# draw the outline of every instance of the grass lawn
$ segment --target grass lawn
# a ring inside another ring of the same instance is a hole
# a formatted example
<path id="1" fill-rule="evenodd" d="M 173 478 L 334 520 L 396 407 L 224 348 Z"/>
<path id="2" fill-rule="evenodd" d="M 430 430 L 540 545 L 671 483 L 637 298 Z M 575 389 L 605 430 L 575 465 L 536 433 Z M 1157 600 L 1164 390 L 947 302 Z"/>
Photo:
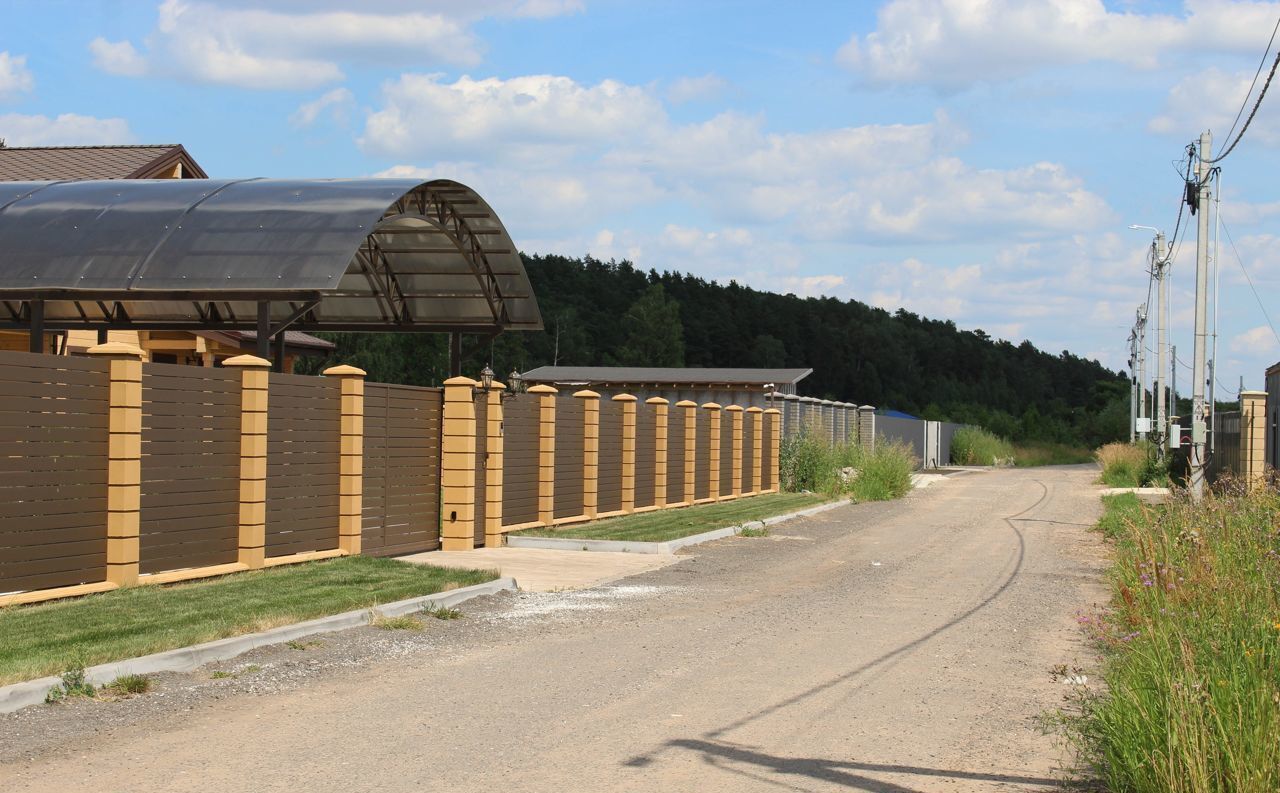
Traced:
<path id="1" fill-rule="evenodd" d="M 1063 444 L 1040 442 L 1028 442 L 1013 444 L 1014 463 L 1016 467 L 1028 467 L 1090 463 L 1095 461 L 1094 452 L 1088 448 Z"/>
<path id="2" fill-rule="evenodd" d="M 76 666 L 87 667 L 324 616 L 485 582 L 497 578 L 496 572 L 438 568 L 360 556 L 273 568 L 169 586 L 142 586 L 61 601 L 0 609 L 0 685 L 55 674 Z"/>
<path id="3" fill-rule="evenodd" d="M 743 498 L 726 502 L 650 512 L 548 529 L 544 528 L 530 529 L 517 533 L 528 536 L 649 542 L 663 542 L 746 522 L 804 509 L 831 500 L 819 495 L 795 493 L 778 493 Z"/>

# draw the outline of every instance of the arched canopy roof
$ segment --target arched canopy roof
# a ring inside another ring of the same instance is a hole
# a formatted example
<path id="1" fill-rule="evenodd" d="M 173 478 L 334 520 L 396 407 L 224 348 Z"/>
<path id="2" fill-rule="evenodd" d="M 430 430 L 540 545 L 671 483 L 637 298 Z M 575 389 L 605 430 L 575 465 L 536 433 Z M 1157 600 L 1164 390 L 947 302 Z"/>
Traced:
<path id="1" fill-rule="evenodd" d="M 38 312 L 45 328 L 110 327 L 195 329 L 256 327 L 260 306 L 268 302 L 272 326 L 304 330 L 439 331 L 493 332 L 542 328 L 539 312 L 517 249 L 496 214 L 478 194 L 458 182 L 393 179 L 307 180 L 248 179 L 39 182 L 0 182 L 0 325 L 29 328 Z"/>

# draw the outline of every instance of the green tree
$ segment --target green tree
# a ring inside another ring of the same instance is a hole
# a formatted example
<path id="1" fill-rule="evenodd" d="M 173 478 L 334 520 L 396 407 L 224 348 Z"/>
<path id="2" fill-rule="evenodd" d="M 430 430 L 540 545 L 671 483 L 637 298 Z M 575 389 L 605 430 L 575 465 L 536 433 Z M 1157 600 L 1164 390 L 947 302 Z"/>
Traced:
<path id="1" fill-rule="evenodd" d="M 626 366 L 657 366 L 678 367 L 684 365 L 684 334 L 678 303 L 667 296 L 662 284 L 656 283 L 649 286 L 642 296 L 628 310 L 621 320 L 626 336 L 617 356 L 618 364 Z"/>

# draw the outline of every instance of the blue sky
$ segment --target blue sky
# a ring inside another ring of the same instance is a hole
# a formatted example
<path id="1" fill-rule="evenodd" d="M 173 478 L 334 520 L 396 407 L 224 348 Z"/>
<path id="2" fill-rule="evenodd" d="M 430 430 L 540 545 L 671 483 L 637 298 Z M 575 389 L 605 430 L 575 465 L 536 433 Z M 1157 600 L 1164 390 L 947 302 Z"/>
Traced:
<path id="1" fill-rule="evenodd" d="M 1185 144 L 1207 127 L 1223 137 L 1235 116 L 1280 10 L 1280 3 L 1227 0 L 1103 2 L 1095 0 L 887 0 L 883 2 L 625 2 L 621 0 L 385 0 L 375 5 L 334 0 L 130 1 L 8 0 L 0 41 L 0 134 L 11 145 L 183 142 L 212 176 L 361 176 L 375 174 L 454 178 L 474 186 L 494 204 L 524 251 L 632 259 L 644 267 L 685 271 L 777 291 L 832 295 L 913 311 L 1056 352 L 1065 348 L 1122 368 L 1134 309 L 1148 294 L 1143 259 L 1150 237 L 1125 228 L 1131 222 L 1173 229 L 1180 186 L 1175 166 Z M 1223 218 L 1267 310 L 1278 316 L 1280 191 L 1273 176 L 1280 161 L 1280 95 L 1268 99 L 1239 149 L 1223 163 Z M 1255 389 L 1280 347 L 1223 235 L 1220 265 L 1219 393 L 1233 393 L 1240 376 Z M 1190 235 L 1174 263 L 1173 330 L 1180 357 L 1190 362 L 1194 246 Z M 1189 371 L 1177 375 L 1189 393 Z"/>

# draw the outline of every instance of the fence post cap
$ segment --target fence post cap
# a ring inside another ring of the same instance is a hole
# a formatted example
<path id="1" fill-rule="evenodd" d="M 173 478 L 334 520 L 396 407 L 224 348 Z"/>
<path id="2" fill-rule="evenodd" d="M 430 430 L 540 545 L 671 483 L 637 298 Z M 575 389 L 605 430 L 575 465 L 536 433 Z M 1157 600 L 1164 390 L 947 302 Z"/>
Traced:
<path id="1" fill-rule="evenodd" d="M 791 400 L 793 401 L 801 399 L 799 396 L 793 393 L 785 393 L 780 396 L 785 400 Z"/>
<path id="2" fill-rule="evenodd" d="M 726 411 L 735 412 L 741 412 L 745 409 L 742 406 L 734 404 L 735 405 L 730 405 L 724 408 Z"/>
<path id="3" fill-rule="evenodd" d="M 544 384 L 540 384 L 529 387 L 526 391 L 526 393 L 539 394 L 554 394 L 558 393 L 558 389 Z"/>
<path id="4" fill-rule="evenodd" d="M 587 389 L 583 389 L 573 393 L 572 396 L 578 398 L 600 398 L 600 393 Z"/>
<path id="5" fill-rule="evenodd" d="M 770 408 L 763 411 L 766 414 L 775 414 L 780 415 L 781 411 L 776 408 Z"/>
<path id="6" fill-rule="evenodd" d="M 222 361 L 222 367 L 269 368 L 272 362 L 257 356 L 246 354 L 242 354 Z"/>
<path id="7" fill-rule="evenodd" d="M 326 368 L 322 373 L 323 376 L 349 377 L 364 377 L 367 373 L 363 370 L 356 367 L 344 364 Z"/>
<path id="8" fill-rule="evenodd" d="M 765 410 L 757 406 L 753 406 L 746 408 L 746 413 L 761 413 Z"/>
<path id="9" fill-rule="evenodd" d="M 713 402 L 709 402 L 701 405 L 702 408 L 706 409 L 717 410 L 721 409 L 721 405 L 717 403 Z"/>
<path id="10" fill-rule="evenodd" d="M 1264 398 L 1269 394 L 1265 391 L 1251 390 L 1240 391 L 1239 397 L 1259 397 Z"/>
<path id="11" fill-rule="evenodd" d="M 143 350 L 136 346 L 117 341 L 100 344 L 88 348 L 87 353 L 91 355 L 107 356 L 130 357 L 141 359 L 144 355 Z"/>
<path id="12" fill-rule="evenodd" d="M 691 400 L 685 400 L 677 401 L 676 406 L 679 407 L 698 407 L 697 403 Z"/>
<path id="13" fill-rule="evenodd" d="M 874 411 L 876 408 L 870 405 L 863 405 L 858 408 L 861 411 Z"/>
<path id="14" fill-rule="evenodd" d="M 634 395 L 628 394 L 619 394 L 612 397 L 612 401 L 621 402 L 635 402 L 639 400 Z"/>
<path id="15" fill-rule="evenodd" d="M 669 400 L 665 398 L 661 397 L 651 397 L 646 400 L 646 404 L 655 405 L 664 405 L 669 404 Z"/>
<path id="16" fill-rule="evenodd" d="M 449 386 L 465 386 L 474 388 L 480 384 L 478 382 L 470 378 L 463 376 L 456 376 L 445 380 L 442 385 Z"/>

